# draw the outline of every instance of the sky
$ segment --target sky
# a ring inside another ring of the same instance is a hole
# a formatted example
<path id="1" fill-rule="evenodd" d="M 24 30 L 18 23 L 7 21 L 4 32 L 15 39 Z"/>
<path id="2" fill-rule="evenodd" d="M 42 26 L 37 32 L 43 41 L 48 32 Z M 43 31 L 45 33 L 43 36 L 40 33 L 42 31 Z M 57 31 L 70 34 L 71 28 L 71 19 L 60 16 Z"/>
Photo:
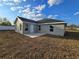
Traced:
<path id="1" fill-rule="evenodd" d="M 62 20 L 68 23 L 68 24 L 72 24 L 79 25 L 79 0 L 0 0 L 0 17 L 6 17 L 10 20 L 8 21 L 14 22 L 17 16 L 19 16 L 34 20 L 36 21 L 41 19 L 44 18 L 50 18 L 55 19 Z"/>

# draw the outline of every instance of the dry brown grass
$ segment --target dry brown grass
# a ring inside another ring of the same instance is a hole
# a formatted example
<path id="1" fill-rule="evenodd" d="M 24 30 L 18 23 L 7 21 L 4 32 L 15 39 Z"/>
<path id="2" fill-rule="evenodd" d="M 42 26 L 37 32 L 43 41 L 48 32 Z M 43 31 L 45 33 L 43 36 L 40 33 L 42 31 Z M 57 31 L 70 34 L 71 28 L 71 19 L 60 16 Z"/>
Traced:
<path id="1" fill-rule="evenodd" d="M 66 37 L 58 37 L 50 35 L 46 35 L 36 38 L 31 39 L 31 38 L 25 36 L 14 32 L 15 31 L 0 31 L 0 59 L 79 59 L 79 39 L 78 41 L 79 37 L 79 32 L 67 32 L 65 36 Z"/>

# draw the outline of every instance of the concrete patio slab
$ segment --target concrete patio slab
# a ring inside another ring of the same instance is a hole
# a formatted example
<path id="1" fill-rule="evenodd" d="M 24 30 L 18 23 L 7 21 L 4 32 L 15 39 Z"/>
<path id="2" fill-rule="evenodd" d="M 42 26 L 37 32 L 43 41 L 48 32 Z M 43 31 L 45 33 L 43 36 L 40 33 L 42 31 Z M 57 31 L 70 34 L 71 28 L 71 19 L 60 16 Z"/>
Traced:
<path id="1" fill-rule="evenodd" d="M 28 34 L 24 34 L 24 35 L 29 37 L 32 38 L 38 37 L 46 34 L 47 33 L 26 33 Z"/>

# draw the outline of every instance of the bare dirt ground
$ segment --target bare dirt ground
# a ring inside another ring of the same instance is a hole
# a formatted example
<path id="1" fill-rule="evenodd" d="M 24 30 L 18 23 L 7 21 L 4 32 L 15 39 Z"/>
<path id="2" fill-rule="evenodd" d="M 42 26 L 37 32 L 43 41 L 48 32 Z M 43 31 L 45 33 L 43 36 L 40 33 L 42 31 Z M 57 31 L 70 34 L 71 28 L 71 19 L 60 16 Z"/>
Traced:
<path id="1" fill-rule="evenodd" d="M 65 37 L 61 37 L 49 35 L 45 35 L 40 37 L 34 38 L 32 39 L 26 36 L 20 34 L 13 31 L 0 31 L 0 59 L 79 59 L 79 32 L 76 32 L 72 31 L 66 32 Z"/>

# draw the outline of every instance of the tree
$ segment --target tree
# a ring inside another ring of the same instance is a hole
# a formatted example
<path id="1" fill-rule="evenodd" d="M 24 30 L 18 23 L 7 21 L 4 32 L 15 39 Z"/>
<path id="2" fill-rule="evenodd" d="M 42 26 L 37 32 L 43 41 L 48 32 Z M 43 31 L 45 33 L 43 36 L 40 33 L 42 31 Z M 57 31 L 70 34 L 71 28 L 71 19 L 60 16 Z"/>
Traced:
<path id="1" fill-rule="evenodd" d="M 7 21 L 7 25 L 10 26 L 12 25 L 10 21 Z"/>
<path id="2" fill-rule="evenodd" d="M 4 22 L 3 21 L 0 25 L 7 26 L 11 26 L 11 23 L 8 21 Z"/>
<path id="3" fill-rule="evenodd" d="M 2 22 L 2 18 L 0 16 L 0 22 Z"/>
<path id="4" fill-rule="evenodd" d="M 0 24 L 0 25 L 5 26 L 11 26 L 12 25 L 10 21 L 8 21 L 6 17 L 4 18 L 3 18 L 1 23 Z"/>
<path id="5" fill-rule="evenodd" d="M 4 16 L 3 21 L 7 22 L 5 21 L 8 21 L 6 17 L 5 18 Z"/>

